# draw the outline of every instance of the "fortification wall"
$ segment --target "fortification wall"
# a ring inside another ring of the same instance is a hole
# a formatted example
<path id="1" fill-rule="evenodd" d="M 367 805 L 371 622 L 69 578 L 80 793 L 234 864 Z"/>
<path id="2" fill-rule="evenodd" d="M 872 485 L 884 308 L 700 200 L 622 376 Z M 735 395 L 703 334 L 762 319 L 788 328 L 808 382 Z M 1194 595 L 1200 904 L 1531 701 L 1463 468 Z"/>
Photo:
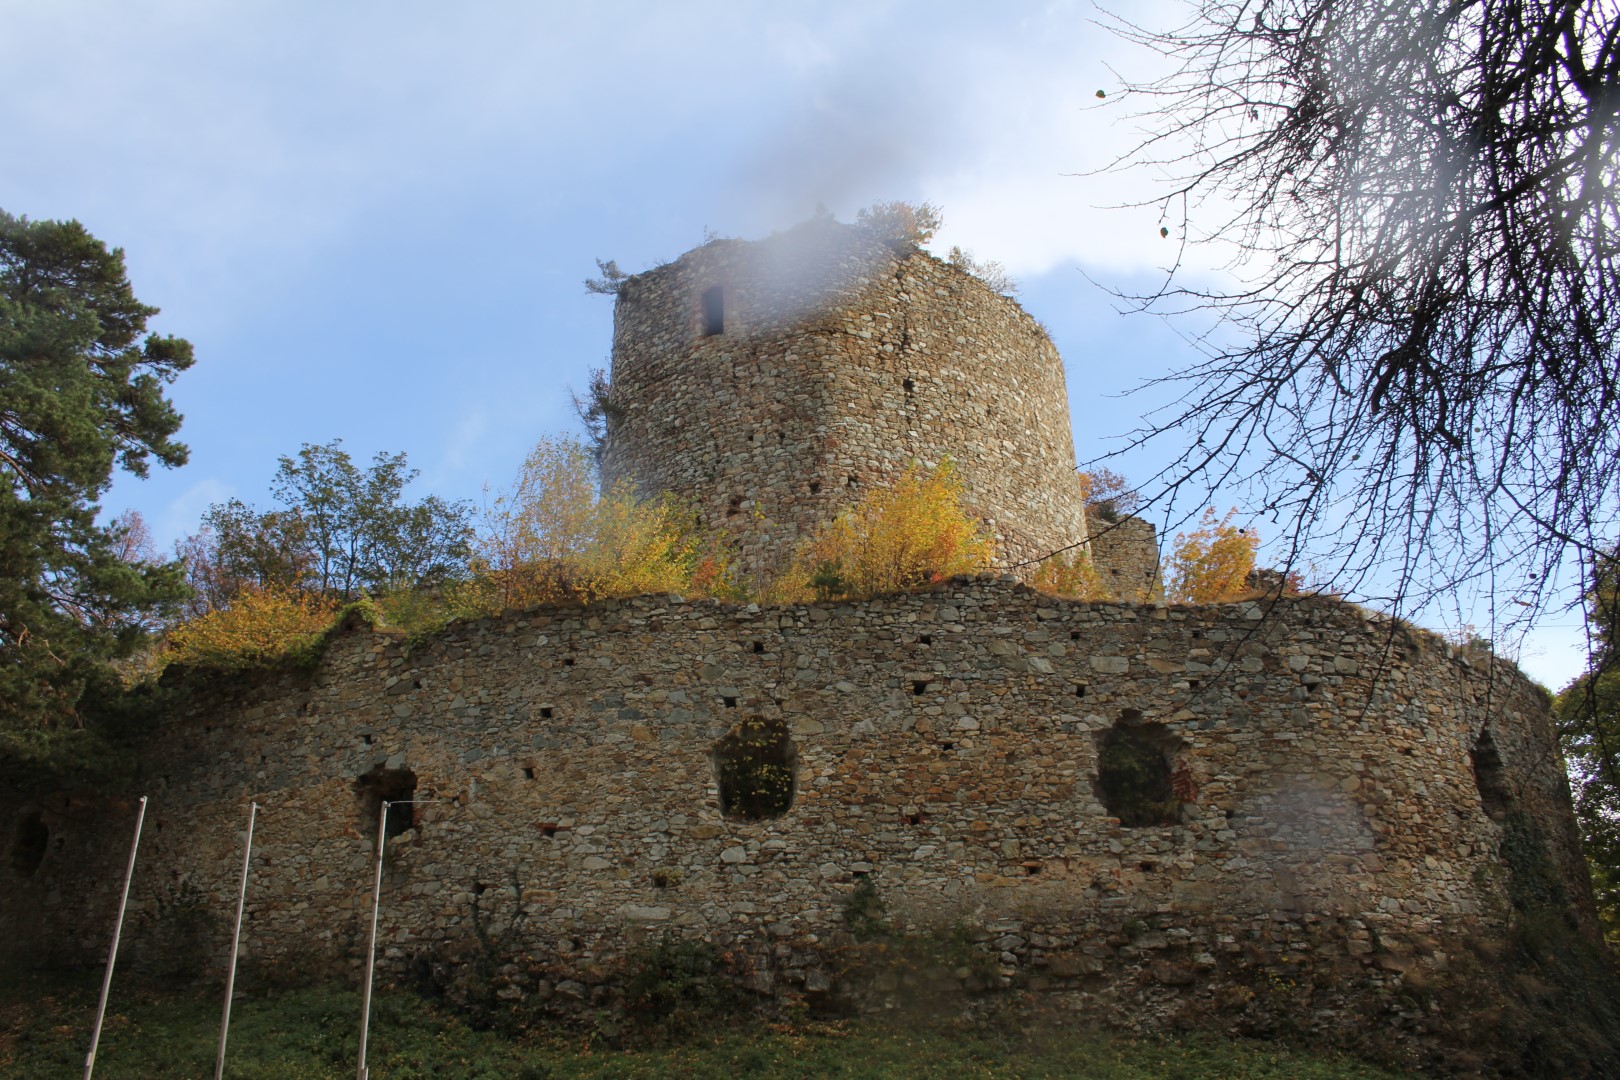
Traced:
<path id="1" fill-rule="evenodd" d="M 698 937 L 752 956 L 758 988 L 823 991 L 833 984 L 853 890 L 871 882 L 897 928 L 965 928 L 982 963 L 950 974 L 1121 1002 L 1141 1018 L 1154 996 L 1215 998 L 1258 967 L 1296 979 L 1329 972 L 1338 985 L 1395 989 L 1408 972 L 1445 965 L 1454 933 L 1498 933 L 1510 909 L 1504 829 L 1529 822 L 1578 918 L 1592 919 L 1546 699 L 1508 666 L 1449 657 L 1434 638 L 1368 620 L 1352 606 L 1316 599 L 1194 609 L 1059 601 L 1002 581 L 964 580 L 927 594 L 773 610 L 651 597 L 578 609 L 544 609 L 451 628 L 416 649 L 364 629 L 335 638 L 315 672 L 192 681 L 188 704 L 146 744 L 139 780 L 117 795 L 0 790 L 5 836 L 49 834 L 41 856 L 0 863 L 0 947 L 9 960 L 92 961 L 104 954 L 137 795 L 151 796 L 126 941 L 136 956 L 181 902 L 210 914 L 221 943 L 232 908 L 248 799 L 261 804 L 242 943 L 250 965 L 294 964 L 313 956 L 359 964 L 378 804 L 356 781 L 380 768 L 414 772 L 416 802 L 387 864 L 379 939 L 385 969 L 491 940 L 529 959 L 501 970 L 508 997 L 587 1001 L 612 959 L 649 932 Z M 783 817 L 751 821 L 721 814 L 714 747 L 744 717 L 785 723 L 796 747 L 794 803 Z M 1104 808 L 1098 785 L 1100 739 L 1121 722 L 1163 726 L 1178 807 L 1171 823 L 1126 828 Z M 1472 764 L 1483 731 L 1491 735 L 1483 782 Z"/>
<path id="2" fill-rule="evenodd" d="M 854 227 L 815 220 L 764 242 L 716 241 L 624 283 L 616 308 L 612 372 L 613 406 L 604 458 L 605 480 L 632 479 L 647 493 L 670 491 L 696 499 L 708 524 L 735 530 L 746 565 L 770 566 L 789 556 L 793 543 L 857 499 L 864 488 L 890 481 L 913 460 L 931 465 L 948 456 L 956 461 L 970 511 L 990 521 L 1001 540 L 1003 561 L 1010 564 L 1072 545 L 1085 534 L 1062 362 L 1043 329 L 1015 303 L 961 270 L 909 248 L 897 250 Z M 721 306 L 721 329 L 708 333 L 713 303 Z"/>

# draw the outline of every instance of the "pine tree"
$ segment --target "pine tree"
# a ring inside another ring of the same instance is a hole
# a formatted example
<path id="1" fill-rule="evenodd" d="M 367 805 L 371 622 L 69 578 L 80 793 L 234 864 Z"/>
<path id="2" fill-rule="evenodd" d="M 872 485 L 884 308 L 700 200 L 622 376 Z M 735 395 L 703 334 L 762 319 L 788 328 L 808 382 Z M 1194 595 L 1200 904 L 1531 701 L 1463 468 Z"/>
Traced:
<path id="1" fill-rule="evenodd" d="M 146 335 L 146 322 L 158 310 L 137 301 L 126 276 L 122 250 L 108 248 L 76 222 L 32 221 L 0 212 L 0 537 L 0 739 L 84 722 L 79 706 L 87 685 L 106 674 L 105 661 L 129 652 L 142 636 L 142 620 L 184 593 L 178 566 L 121 557 L 122 527 L 97 525 L 98 501 L 109 486 L 115 466 L 144 477 L 153 458 L 166 467 L 184 464 L 187 449 L 173 438 L 182 420 L 164 394 L 164 386 L 193 363 L 191 345 L 180 338 Z"/>

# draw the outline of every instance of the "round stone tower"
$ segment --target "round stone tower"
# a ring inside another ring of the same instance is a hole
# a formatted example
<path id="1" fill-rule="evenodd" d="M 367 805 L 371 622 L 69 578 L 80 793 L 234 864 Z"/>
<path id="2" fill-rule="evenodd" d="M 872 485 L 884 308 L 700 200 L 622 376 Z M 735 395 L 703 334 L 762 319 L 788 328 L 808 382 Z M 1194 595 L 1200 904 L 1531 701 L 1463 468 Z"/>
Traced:
<path id="1" fill-rule="evenodd" d="M 931 467 L 947 456 L 955 462 L 969 510 L 992 525 L 1003 565 L 1015 565 L 1076 544 L 1086 537 L 1062 361 L 1045 332 L 1016 302 L 992 291 L 975 277 L 907 244 L 887 242 L 862 229 L 819 218 L 760 242 L 717 240 L 623 283 L 616 305 L 608 432 L 602 464 L 606 484 L 629 478 L 646 494 L 667 490 L 695 500 L 707 524 L 736 533 L 745 566 L 781 565 L 797 542 L 873 486 L 890 481 L 912 461 Z"/>

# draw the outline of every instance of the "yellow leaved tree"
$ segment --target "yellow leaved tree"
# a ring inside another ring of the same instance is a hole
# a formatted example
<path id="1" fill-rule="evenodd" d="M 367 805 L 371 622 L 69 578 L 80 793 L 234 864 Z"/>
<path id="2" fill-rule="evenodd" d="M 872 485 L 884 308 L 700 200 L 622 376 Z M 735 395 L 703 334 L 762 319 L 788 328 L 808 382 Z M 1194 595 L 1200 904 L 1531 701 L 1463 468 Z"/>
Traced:
<path id="1" fill-rule="evenodd" d="M 692 596 L 723 595 L 729 586 L 728 566 L 715 540 L 702 530 L 691 507 L 672 497 L 640 499 L 626 482 L 598 495 L 594 461 L 589 449 L 576 439 L 543 438 L 525 460 L 514 483 L 488 503 L 475 547 L 472 580 L 456 589 L 452 605 L 460 615 L 486 614 L 543 604 L 669 592 Z"/>
<path id="2" fill-rule="evenodd" d="M 1068 598 L 1086 600 L 1109 600 L 1111 596 L 1088 551 L 1077 550 L 1049 556 L 1040 563 L 1030 581 L 1031 586 L 1041 592 Z"/>
<path id="3" fill-rule="evenodd" d="M 245 668 L 292 656 L 316 643 L 332 624 L 336 606 L 314 594 L 289 587 L 254 585 L 244 585 L 227 606 L 218 608 L 169 629 L 166 635 L 170 661 L 222 668 Z"/>
<path id="4" fill-rule="evenodd" d="M 1235 600 L 1252 591 L 1252 582 L 1259 542 L 1257 533 L 1230 524 L 1237 512 L 1234 507 L 1221 519 L 1212 506 L 1205 511 L 1196 530 L 1176 535 L 1168 566 L 1168 598 L 1175 603 L 1220 603 Z"/>
<path id="5" fill-rule="evenodd" d="M 800 548 L 792 565 L 770 590 L 772 600 L 799 603 L 810 598 L 860 597 L 909 590 L 940 582 L 954 575 L 975 573 L 990 568 L 994 555 L 994 539 L 961 507 L 962 486 L 949 459 L 930 471 L 912 463 L 892 485 L 870 489 L 859 502 L 843 511 Z"/>

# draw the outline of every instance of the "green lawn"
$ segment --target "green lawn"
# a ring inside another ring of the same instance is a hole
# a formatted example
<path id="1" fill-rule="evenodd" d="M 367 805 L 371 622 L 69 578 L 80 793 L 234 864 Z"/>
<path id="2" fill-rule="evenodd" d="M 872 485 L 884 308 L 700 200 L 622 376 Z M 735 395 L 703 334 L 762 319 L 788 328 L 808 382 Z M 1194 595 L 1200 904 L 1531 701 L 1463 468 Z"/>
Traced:
<path id="1" fill-rule="evenodd" d="M 586 1035 L 561 1031 L 516 1039 L 470 1029 L 453 1014 L 404 991 L 390 990 L 375 998 L 369 1059 L 374 1080 L 419 1078 L 525 1080 L 544 1078 L 689 1078 L 790 1077 L 1086 1078 L 1114 1080 L 1370 1080 L 1395 1076 L 1343 1058 L 1307 1055 L 1268 1043 L 1202 1038 L 1182 1041 L 1125 1039 L 1087 1031 L 1001 1036 L 992 1030 L 950 1031 L 935 1026 L 889 1025 L 877 1019 L 838 1024 L 769 1025 L 746 1021 L 710 1035 L 691 1036 L 655 1049 L 621 1050 Z M 346 989 L 314 988 L 244 998 L 234 1008 L 226 1076 L 271 1080 L 355 1076 L 359 995 Z M 218 997 L 124 988 L 115 983 L 94 1074 L 101 1079 L 211 1077 L 218 1029 Z M 24 982 L 0 988 L 0 1077 L 79 1077 L 88 1041 L 98 987 L 88 982 Z"/>

